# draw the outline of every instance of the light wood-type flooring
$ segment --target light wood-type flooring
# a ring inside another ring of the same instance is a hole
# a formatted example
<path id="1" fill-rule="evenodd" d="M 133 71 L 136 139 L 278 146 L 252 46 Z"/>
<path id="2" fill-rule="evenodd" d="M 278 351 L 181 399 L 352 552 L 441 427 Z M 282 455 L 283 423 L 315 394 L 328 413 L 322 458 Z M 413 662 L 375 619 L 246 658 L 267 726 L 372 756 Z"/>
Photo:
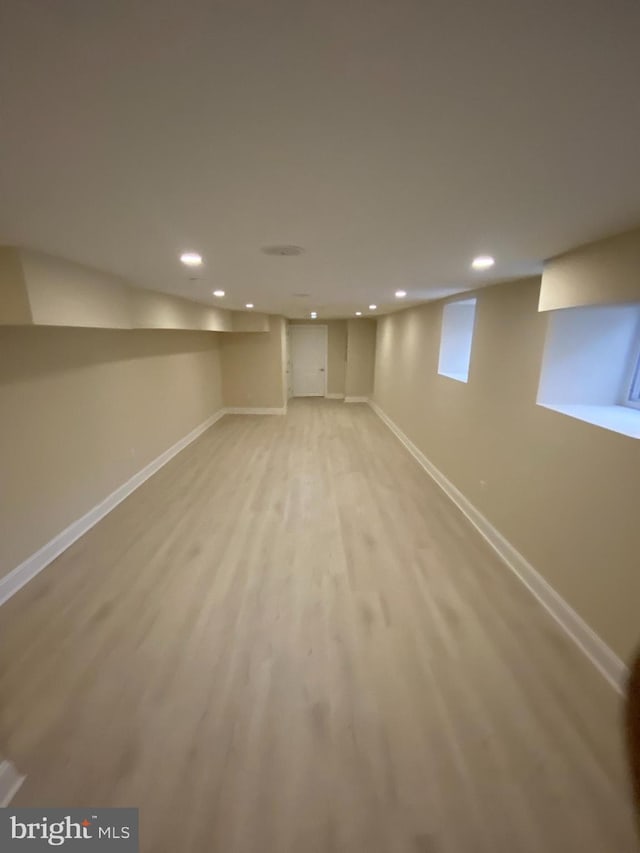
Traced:
<path id="1" fill-rule="evenodd" d="M 622 743 L 621 700 L 368 407 L 321 400 L 293 400 L 286 416 L 227 416 L 181 453 L 0 609 L 0 751 L 29 776 L 13 805 L 139 806 L 142 852 L 149 853 L 617 853 L 637 851 Z"/>

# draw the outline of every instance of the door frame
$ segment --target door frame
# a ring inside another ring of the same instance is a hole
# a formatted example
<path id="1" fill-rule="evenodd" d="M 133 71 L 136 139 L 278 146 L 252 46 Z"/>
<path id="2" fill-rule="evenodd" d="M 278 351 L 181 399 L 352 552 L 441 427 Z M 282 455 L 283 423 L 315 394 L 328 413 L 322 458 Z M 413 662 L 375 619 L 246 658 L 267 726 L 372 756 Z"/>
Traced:
<path id="1" fill-rule="evenodd" d="M 328 325 L 320 323 L 289 323 L 289 328 L 295 327 L 302 328 L 320 328 L 324 329 L 324 387 L 322 395 L 304 395 L 307 396 L 316 396 L 326 398 L 327 394 L 328 376 Z M 290 350 L 292 378 L 292 393 L 293 391 L 293 371 L 294 367 L 293 356 L 293 349 L 291 346 Z"/>

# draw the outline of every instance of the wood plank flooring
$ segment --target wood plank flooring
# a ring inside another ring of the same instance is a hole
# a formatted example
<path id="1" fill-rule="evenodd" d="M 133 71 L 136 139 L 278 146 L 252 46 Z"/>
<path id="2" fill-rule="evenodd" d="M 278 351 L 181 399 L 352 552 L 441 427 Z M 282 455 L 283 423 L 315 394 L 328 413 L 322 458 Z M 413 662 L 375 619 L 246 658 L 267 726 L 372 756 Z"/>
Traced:
<path id="1" fill-rule="evenodd" d="M 620 699 L 367 406 L 317 400 L 294 400 L 286 417 L 227 416 L 173 460 L 0 610 L 0 750 L 28 777 L 14 805 L 140 806 L 143 853 L 308 853 L 630 853 L 637 850 L 623 747 Z"/>

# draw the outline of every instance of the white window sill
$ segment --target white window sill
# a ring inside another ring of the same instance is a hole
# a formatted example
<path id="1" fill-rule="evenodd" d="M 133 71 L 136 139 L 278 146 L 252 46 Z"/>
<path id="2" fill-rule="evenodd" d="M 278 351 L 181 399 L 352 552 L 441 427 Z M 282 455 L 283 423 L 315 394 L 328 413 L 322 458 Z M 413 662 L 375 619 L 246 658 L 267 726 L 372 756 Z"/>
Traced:
<path id="1" fill-rule="evenodd" d="M 549 404 L 539 403 L 544 407 L 569 416 L 618 433 L 634 438 L 640 438 L 640 409 L 615 405 Z"/>
<path id="2" fill-rule="evenodd" d="M 451 373 L 439 371 L 439 375 L 447 377 L 463 383 L 468 383 L 468 374 L 462 373 L 457 373 L 451 372 Z"/>

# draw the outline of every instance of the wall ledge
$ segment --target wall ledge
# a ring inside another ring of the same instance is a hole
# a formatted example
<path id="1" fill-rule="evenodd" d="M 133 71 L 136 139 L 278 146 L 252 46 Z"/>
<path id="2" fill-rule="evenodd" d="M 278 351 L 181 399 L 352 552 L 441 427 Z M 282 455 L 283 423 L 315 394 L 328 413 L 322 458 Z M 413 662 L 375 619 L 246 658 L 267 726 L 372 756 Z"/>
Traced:
<path id="1" fill-rule="evenodd" d="M 69 328 L 141 329 L 222 332 L 262 333 L 270 331 L 269 315 L 259 312 L 234 310 L 147 288 L 134 286 L 120 277 L 89 266 L 38 251 L 18 247 L 0 246 L 0 325 L 37 326 L 53 326 Z"/>
<path id="2" fill-rule="evenodd" d="M 625 693 L 629 670 L 623 662 L 523 556 L 514 547 L 445 476 L 418 448 L 374 401 L 369 404 L 377 415 L 402 443 L 426 472 L 462 512 L 498 555 L 535 597 L 616 691 Z"/>
<path id="3" fill-rule="evenodd" d="M 602 428 L 636 439 L 640 439 L 640 410 L 621 405 L 568 404 L 557 404 L 538 402 L 539 406 Z"/>

